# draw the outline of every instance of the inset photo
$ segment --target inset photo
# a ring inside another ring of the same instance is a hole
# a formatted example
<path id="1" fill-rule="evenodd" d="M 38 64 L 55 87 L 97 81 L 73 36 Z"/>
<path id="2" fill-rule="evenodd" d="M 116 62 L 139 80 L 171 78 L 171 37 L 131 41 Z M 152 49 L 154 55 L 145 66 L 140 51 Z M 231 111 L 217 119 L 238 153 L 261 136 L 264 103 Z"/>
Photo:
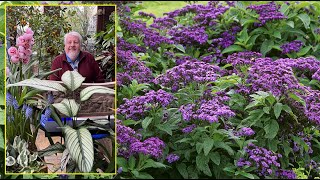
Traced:
<path id="1" fill-rule="evenodd" d="M 116 106 L 115 99 L 115 27 L 116 5 L 64 4 L 18 5 L 6 4 L 5 9 L 5 19 L 6 26 L 5 41 L 5 54 L 6 58 L 5 65 L 6 71 L 5 93 L 6 101 L 5 110 L 6 114 L 5 127 L 5 171 L 7 175 L 14 174 L 39 173 L 43 174 L 52 173 L 67 174 L 72 173 L 83 174 L 87 173 L 110 174 L 116 174 L 115 129 L 115 112 Z"/>

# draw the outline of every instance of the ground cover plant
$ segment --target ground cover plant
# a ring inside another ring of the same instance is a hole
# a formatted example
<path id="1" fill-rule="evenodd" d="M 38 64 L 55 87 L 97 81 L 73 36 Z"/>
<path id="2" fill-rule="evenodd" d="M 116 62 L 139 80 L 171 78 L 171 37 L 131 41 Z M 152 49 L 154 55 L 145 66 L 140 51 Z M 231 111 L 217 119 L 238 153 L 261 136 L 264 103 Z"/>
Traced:
<path id="1" fill-rule="evenodd" d="M 320 88 L 320 4 L 316 2 L 279 2 L 275 1 L 251 2 L 227 2 L 194 3 L 159 16 L 143 11 L 143 4 L 137 3 L 128 4 L 119 10 L 117 34 L 117 132 L 118 152 L 117 163 L 119 168 L 117 178 L 267 178 L 287 179 L 300 178 L 319 178 L 319 160 Z"/>

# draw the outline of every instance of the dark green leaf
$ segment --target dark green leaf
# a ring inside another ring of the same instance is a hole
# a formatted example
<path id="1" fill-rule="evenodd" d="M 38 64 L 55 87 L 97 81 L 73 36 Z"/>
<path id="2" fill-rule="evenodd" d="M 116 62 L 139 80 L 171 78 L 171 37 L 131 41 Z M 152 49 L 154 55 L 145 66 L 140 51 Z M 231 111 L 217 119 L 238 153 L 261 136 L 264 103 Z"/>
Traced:
<path id="1" fill-rule="evenodd" d="M 181 175 L 182 175 L 184 179 L 188 179 L 188 173 L 186 164 L 182 163 L 180 163 L 176 165 L 177 169 Z"/>
<path id="2" fill-rule="evenodd" d="M 311 20 L 308 14 L 299 14 L 298 16 L 299 20 L 300 18 L 303 23 L 306 29 L 309 29 L 310 21 Z"/>
<path id="3" fill-rule="evenodd" d="M 143 129 L 147 129 L 147 128 L 152 121 L 152 118 L 150 117 L 146 117 L 142 122 L 142 127 Z"/>
<path id="4" fill-rule="evenodd" d="M 174 45 L 177 49 L 184 53 L 185 53 L 185 48 L 180 44 L 176 45 Z"/>
<path id="5" fill-rule="evenodd" d="M 272 40 L 265 40 L 262 44 L 260 50 L 260 51 L 263 56 L 264 58 L 266 54 L 271 50 L 273 45 L 274 45 L 274 41 Z"/>
<path id="6" fill-rule="evenodd" d="M 205 155 L 204 157 L 204 154 L 198 154 L 198 156 L 196 158 L 196 164 L 198 169 L 202 171 L 204 171 L 202 172 L 210 177 L 212 176 L 212 174 L 209 167 L 208 163 L 209 161 L 209 157 L 208 159 Z"/>
<path id="7" fill-rule="evenodd" d="M 220 155 L 218 151 L 214 151 L 216 152 L 211 152 L 209 155 L 210 159 L 217 165 L 220 165 L 220 161 L 221 159 Z"/>
<path id="8" fill-rule="evenodd" d="M 279 125 L 277 121 L 276 120 L 272 120 L 269 122 L 270 123 L 266 125 L 264 129 L 266 133 L 265 136 L 265 138 L 273 139 L 277 134 L 279 130 Z"/>
<path id="9" fill-rule="evenodd" d="M 283 104 L 281 103 L 276 103 L 274 106 L 274 112 L 276 119 L 278 119 L 281 113 Z"/>
<path id="10" fill-rule="evenodd" d="M 237 52 L 245 50 L 240 46 L 238 45 L 232 45 L 226 48 L 222 51 L 222 54 L 229 53 Z"/>
<path id="11" fill-rule="evenodd" d="M 204 142 L 204 147 L 203 148 L 205 157 L 206 156 L 207 156 L 213 147 L 214 141 L 213 139 L 209 138 L 207 138 Z"/>

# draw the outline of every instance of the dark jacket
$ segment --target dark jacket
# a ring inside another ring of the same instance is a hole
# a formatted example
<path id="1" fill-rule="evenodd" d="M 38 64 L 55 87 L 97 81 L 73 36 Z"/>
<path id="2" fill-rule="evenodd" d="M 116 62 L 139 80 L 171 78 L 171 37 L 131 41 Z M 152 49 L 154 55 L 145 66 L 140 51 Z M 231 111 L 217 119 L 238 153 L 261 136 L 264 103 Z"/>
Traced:
<path id="1" fill-rule="evenodd" d="M 95 60 L 92 54 L 88 53 L 90 52 L 81 51 L 80 54 L 80 61 L 78 67 L 78 71 L 85 79 L 84 83 L 101 83 L 105 82 L 105 80 L 97 62 Z M 61 81 L 61 77 L 63 73 L 69 70 L 72 71 L 73 69 L 67 60 L 66 55 L 65 53 L 59 55 L 54 59 L 52 63 L 51 70 L 56 70 L 54 69 L 62 68 L 62 69 L 50 75 L 50 80 Z"/>

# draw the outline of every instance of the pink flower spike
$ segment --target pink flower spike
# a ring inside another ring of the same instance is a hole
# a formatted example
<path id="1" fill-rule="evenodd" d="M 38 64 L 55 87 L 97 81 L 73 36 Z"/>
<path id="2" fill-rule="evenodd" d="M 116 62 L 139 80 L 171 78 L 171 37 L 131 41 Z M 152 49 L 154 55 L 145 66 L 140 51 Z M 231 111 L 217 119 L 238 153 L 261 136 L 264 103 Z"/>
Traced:
<path id="1" fill-rule="evenodd" d="M 26 32 L 23 36 L 23 38 L 27 41 L 25 42 L 30 42 L 28 41 L 32 40 L 33 36 L 32 34 L 26 34 Z"/>
<path id="2" fill-rule="evenodd" d="M 27 57 L 25 53 L 24 52 L 20 52 L 22 53 L 19 53 L 19 57 L 22 59 L 23 59 Z"/>
<path id="3" fill-rule="evenodd" d="M 24 53 L 26 50 L 27 49 L 23 46 L 19 46 L 18 49 L 19 54 L 20 53 Z"/>
<path id="4" fill-rule="evenodd" d="M 11 62 L 14 63 L 18 63 L 19 61 L 19 56 L 17 55 L 15 55 L 11 57 Z"/>
<path id="5" fill-rule="evenodd" d="M 16 42 L 17 46 L 21 46 L 26 44 L 26 41 L 23 36 L 21 36 L 17 38 Z"/>
<path id="6" fill-rule="evenodd" d="M 27 58 L 22 59 L 22 63 L 27 64 L 29 63 L 30 59 L 30 57 L 25 57 Z"/>
<path id="7" fill-rule="evenodd" d="M 26 34 L 30 34 L 33 35 L 35 33 L 30 29 L 32 28 L 27 28 L 26 30 Z"/>
<path id="8" fill-rule="evenodd" d="M 24 53 L 28 56 L 30 56 L 32 53 L 31 49 L 26 49 Z"/>
<path id="9" fill-rule="evenodd" d="M 13 56 L 18 54 L 18 51 L 16 47 L 10 47 L 8 50 L 8 52 L 9 56 Z"/>

